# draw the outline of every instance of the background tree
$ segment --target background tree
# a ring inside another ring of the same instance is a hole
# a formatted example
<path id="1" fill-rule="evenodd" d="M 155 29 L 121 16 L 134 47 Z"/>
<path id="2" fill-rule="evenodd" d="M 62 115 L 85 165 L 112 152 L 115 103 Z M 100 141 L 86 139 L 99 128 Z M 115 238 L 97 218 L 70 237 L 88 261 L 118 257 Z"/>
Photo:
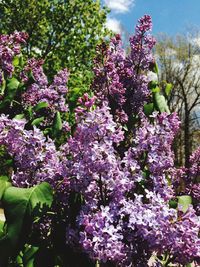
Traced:
<path id="1" fill-rule="evenodd" d="M 174 38 L 164 35 L 159 35 L 156 50 L 157 58 L 161 69 L 160 80 L 169 82 L 173 84 L 173 89 L 169 95 L 168 99 L 168 103 L 172 111 L 177 111 L 182 123 L 182 128 L 177 139 L 175 144 L 177 153 L 177 163 L 181 164 L 185 163 L 185 167 L 189 165 L 189 157 L 200 133 L 199 129 L 200 111 L 200 48 L 197 42 L 197 37 L 187 38 L 184 36 L 179 35 Z"/>
<path id="2" fill-rule="evenodd" d="M 105 7 L 101 7 L 99 0 L 95 1 L 91 0 L 2 0 L 0 3 L 0 17 L 1 21 L 0 30 L 1 33 L 11 33 L 16 30 L 19 31 L 26 31 L 29 35 L 29 39 L 26 48 L 26 53 L 27 57 L 34 56 L 44 58 L 46 73 L 51 76 L 59 69 L 66 67 L 70 70 L 71 76 L 70 82 L 72 87 L 83 87 L 89 84 L 91 76 L 91 65 L 97 44 L 109 33 L 105 28 L 106 16 L 108 11 Z M 76 72 L 76 79 L 72 76 Z"/>

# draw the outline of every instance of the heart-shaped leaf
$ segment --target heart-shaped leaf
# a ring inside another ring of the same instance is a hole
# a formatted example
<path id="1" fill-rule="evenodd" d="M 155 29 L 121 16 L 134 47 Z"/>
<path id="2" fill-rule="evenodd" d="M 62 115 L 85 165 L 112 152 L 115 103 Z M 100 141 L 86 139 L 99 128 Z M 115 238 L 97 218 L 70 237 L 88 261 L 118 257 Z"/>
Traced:
<path id="1" fill-rule="evenodd" d="M 11 255 L 17 249 L 21 247 L 16 245 L 20 242 L 20 244 L 25 243 L 27 236 L 27 232 L 30 231 L 30 221 L 32 218 L 31 216 L 35 208 L 44 206 L 50 207 L 52 203 L 53 199 L 53 194 L 51 186 L 48 183 L 44 182 L 40 184 L 30 188 L 25 188 L 9 187 L 4 193 L 2 200 L 2 202 L 6 219 L 6 233 L 4 237 L 0 239 L 0 250 L 5 253 L 0 254 L 0 262 L 2 259 L 4 260 Z M 26 226 L 27 231 L 22 227 Z"/>
<path id="2" fill-rule="evenodd" d="M 183 213 L 184 212 L 186 212 L 189 206 L 190 205 L 192 204 L 192 200 L 191 196 L 185 195 L 181 196 L 179 196 L 178 199 L 178 204 L 182 206 Z"/>

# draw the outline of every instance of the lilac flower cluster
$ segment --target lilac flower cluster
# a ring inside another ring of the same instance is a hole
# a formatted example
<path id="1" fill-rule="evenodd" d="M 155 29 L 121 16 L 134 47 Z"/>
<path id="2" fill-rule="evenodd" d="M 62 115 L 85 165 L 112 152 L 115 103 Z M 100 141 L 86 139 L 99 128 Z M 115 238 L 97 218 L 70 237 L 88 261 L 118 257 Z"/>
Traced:
<path id="1" fill-rule="evenodd" d="M 134 36 L 130 38 L 130 54 L 126 57 L 125 51 L 122 47 L 121 37 L 118 35 L 111 39 L 109 46 L 105 44 L 98 47 L 97 54 L 95 61 L 94 73 L 95 75 L 94 82 L 92 88 L 98 99 L 104 100 L 107 99 L 111 108 L 112 114 L 115 116 L 115 120 L 123 123 L 127 122 L 129 116 L 140 109 L 148 98 L 150 94 L 148 87 L 149 80 L 145 73 L 150 69 L 150 65 L 155 62 L 152 55 L 152 50 L 156 40 L 149 34 L 146 33 L 151 30 L 152 24 L 150 16 L 146 15 L 140 19 Z"/>
<path id="2" fill-rule="evenodd" d="M 122 210 L 122 214 L 129 217 L 129 220 L 127 225 L 129 242 L 134 241 L 135 235 L 136 233 L 142 239 L 148 242 L 149 251 L 156 251 L 157 255 L 161 255 L 165 253 L 168 253 L 175 263 L 187 264 L 189 262 L 200 257 L 200 240 L 198 236 L 200 225 L 199 219 L 196 215 L 194 210 L 191 206 L 186 213 L 169 208 L 169 205 L 159 196 L 147 191 L 147 196 L 149 203 L 143 203 L 142 196 L 137 195 L 133 203 L 130 201 L 126 202 Z M 136 253 L 135 258 L 139 255 Z M 191 241 L 193 245 L 191 248 Z"/>
<path id="3" fill-rule="evenodd" d="M 63 146 L 63 153 L 67 153 L 71 155 L 70 159 L 66 163 L 68 170 L 68 176 L 73 178 L 71 182 L 71 185 L 75 191 L 82 193 L 86 200 L 92 201 L 91 205 L 96 206 L 100 198 L 103 205 L 110 196 L 114 194 L 113 190 L 118 182 L 120 171 L 120 162 L 113 146 L 114 143 L 117 144 L 123 139 L 123 133 L 113 120 L 108 108 L 105 104 L 102 108 L 97 107 L 95 110 L 88 113 L 77 126 L 74 136 L 70 138 L 65 146 Z M 124 190 L 126 189 L 126 180 L 120 182 L 121 186 L 124 181 Z M 99 184 L 102 190 L 98 190 L 98 185 Z M 122 192 L 123 188 L 117 189 Z"/>
<path id="4" fill-rule="evenodd" d="M 168 180 L 170 176 L 173 169 L 174 163 L 174 154 L 171 147 L 174 137 L 178 130 L 180 122 L 176 114 L 174 113 L 170 115 L 163 113 L 161 114 L 155 113 L 151 116 L 154 121 L 152 124 L 141 112 L 141 118 L 140 127 L 137 129 L 134 140 L 134 145 L 126 152 L 126 156 L 124 159 L 127 168 L 132 169 L 133 175 L 141 173 L 141 170 L 146 170 L 148 174 L 146 178 L 142 178 L 141 174 L 137 177 L 138 181 L 145 179 L 144 180 L 145 184 L 149 187 L 154 191 L 158 193 L 163 197 L 167 199 L 171 198 L 173 194 L 172 188 L 169 184 Z"/>
<path id="5" fill-rule="evenodd" d="M 29 187 L 33 185 L 37 184 L 43 181 L 47 181 L 53 186 L 55 186 L 60 178 L 63 177 L 63 170 L 61 162 L 59 158 L 59 152 L 57 152 L 53 141 L 49 139 L 47 140 L 39 129 L 35 128 L 31 132 L 24 129 L 26 121 L 22 120 L 12 120 L 5 116 L 6 115 L 1 115 L 0 120 L 0 145 L 5 147 L 10 156 L 12 156 L 14 161 L 14 167 L 11 179 L 12 179 L 13 184 L 19 187 Z"/>
<path id="6" fill-rule="evenodd" d="M 174 186 L 177 190 L 177 193 L 182 195 L 183 194 L 190 195 L 192 198 L 194 207 L 198 215 L 200 215 L 200 148 L 199 148 L 195 151 L 194 151 L 190 158 L 190 165 L 188 168 L 182 167 L 178 169 L 174 172 L 174 181 L 173 179 Z"/>
<path id="7" fill-rule="evenodd" d="M 35 106 L 40 103 L 43 102 L 47 103 L 48 105 L 46 112 L 47 112 L 46 116 L 47 124 L 52 121 L 52 120 L 55 115 L 56 111 L 67 112 L 68 110 L 68 106 L 66 102 L 66 93 L 68 92 L 67 83 L 69 74 L 66 68 L 62 70 L 55 75 L 53 81 L 51 85 L 48 85 L 48 81 L 46 76 L 43 71 L 42 64 L 43 66 L 43 61 L 41 60 L 32 59 L 28 61 L 27 65 L 24 70 L 21 74 L 22 80 L 25 82 L 29 80 L 28 75 L 32 74 L 34 81 L 28 88 L 22 96 L 22 103 L 26 109 L 29 106 Z"/>
<path id="8" fill-rule="evenodd" d="M 27 63 L 20 75 L 23 82 L 28 82 L 29 78 L 28 76 L 31 74 L 32 74 L 33 78 L 40 86 L 44 86 L 48 84 L 48 81 L 46 75 L 44 74 L 42 66 L 43 66 L 44 62 L 42 59 L 38 60 L 34 58 L 30 58 L 32 59 L 28 59 Z"/>
<path id="9" fill-rule="evenodd" d="M 79 104 L 77 108 L 75 110 L 77 117 L 77 121 L 79 117 L 83 114 L 90 111 L 94 105 L 96 100 L 96 97 L 94 96 L 90 97 L 86 92 L 83 96 L 78 99 L 78 104 Z"/>
<path id="10" fill-rule="evenodd" d="M 21 50 L 21 44 L 25 43 L 28 36 L 25 32 L 17 32 L 17 31 L 12 34 L 8 35 L 0 35 L 0 86 L 2 83 L 4 78 L 11 78 L 12 75 L 14 71 L 14 67 L 13 62 L 14 57 L 20 54 Z"/>

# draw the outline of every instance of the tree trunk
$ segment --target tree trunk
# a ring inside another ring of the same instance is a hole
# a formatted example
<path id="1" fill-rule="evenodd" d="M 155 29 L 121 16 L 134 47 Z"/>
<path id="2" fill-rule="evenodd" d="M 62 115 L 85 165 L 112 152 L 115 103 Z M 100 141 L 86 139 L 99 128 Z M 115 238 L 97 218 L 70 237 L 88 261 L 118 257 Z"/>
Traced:
<path id="1" fill-rule="evenodd" d="M 184 144 L 185 160 L 185 167 L 189 167 L 189 160 L 191 148 L 190 147 L 190 138 L 189 121 L 189 113 L 187 107 L 187 106 L 186 104 L 185 111 L 185 115 L 184 132 Z"/>

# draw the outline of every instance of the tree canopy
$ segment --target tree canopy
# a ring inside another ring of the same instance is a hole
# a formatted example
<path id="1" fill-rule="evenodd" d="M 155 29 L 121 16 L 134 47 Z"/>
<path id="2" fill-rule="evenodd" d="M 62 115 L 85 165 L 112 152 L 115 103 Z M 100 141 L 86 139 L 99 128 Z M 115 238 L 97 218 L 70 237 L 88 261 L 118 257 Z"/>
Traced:
<path id="1" fill-rule="evenodd" d="M 2 0 L 0 3 L 0 16 L 1 20 L 0 31 L 2 33 L 11 33 L 16 30 L 19 31 L 24 31 L 28 33 L 29 37 L 26 47 L 26 53 L 27 57 L 34 56 L 44 58 L 46 71 L 52 76 L 58 69 L 67 67 L 73 75 L 73 72 L 80 73 L 80 84 L 85 83 L 88 77 L 88 71 L 91 67 L 91 63 L 94 55 L 96 46 L 108 33 L 105 27 L 106 17 L 108 10 L 104 7 L 101 6 L 100 1 L 85 0 Z"/>

